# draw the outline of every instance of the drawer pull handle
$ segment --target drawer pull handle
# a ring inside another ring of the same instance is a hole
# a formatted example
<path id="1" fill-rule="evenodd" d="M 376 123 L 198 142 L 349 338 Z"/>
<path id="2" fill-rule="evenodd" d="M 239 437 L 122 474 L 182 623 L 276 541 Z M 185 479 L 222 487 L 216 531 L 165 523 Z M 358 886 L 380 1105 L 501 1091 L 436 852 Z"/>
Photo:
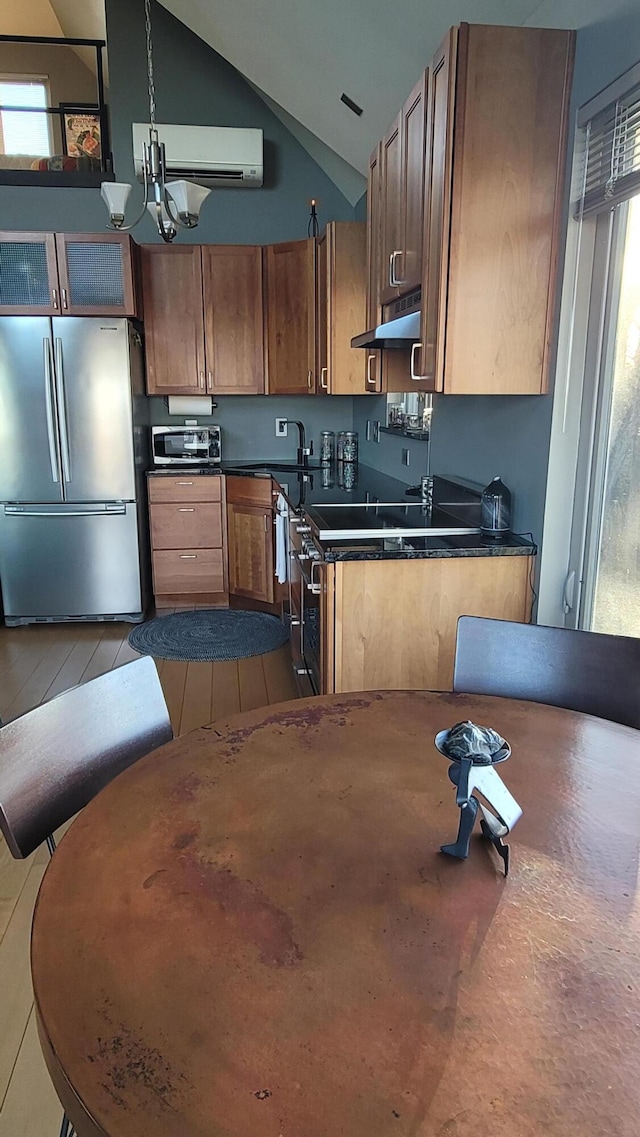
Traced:
<path id="1" fill-rule="evenodd" d="M 179 509 L 178 507 L 178 512 L 195 512 L 195 507 L 180 507 Z"/>
<path id="2" fill-rule="evenodd" d="M 181 481 L 177 483 L 177 485 L 184 486 L 192 486 L 194 483 L 191 481 Z"/>
<path id="3" fill-rule="evenodd" d="M 195 554 L 180 554 L 178 559 L 197 559 L 197 555 Z"/>

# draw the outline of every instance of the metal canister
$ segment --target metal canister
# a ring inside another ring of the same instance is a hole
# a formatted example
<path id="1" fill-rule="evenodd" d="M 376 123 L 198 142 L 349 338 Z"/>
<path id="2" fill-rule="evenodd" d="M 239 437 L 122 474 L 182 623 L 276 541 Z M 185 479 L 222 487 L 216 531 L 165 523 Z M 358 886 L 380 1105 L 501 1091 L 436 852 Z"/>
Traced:
<path id="1" fill-rule="evenodd" d="M 332 431 L 322 431 L 320 438 L 320 460 L 323 465 L 333 462 L 335 455 L 335 433 Z"/>
<path id="2" fill-rule="evenodd" d="M 337 453 L 338 461 L 357 463 L 358 459 L 358 437 L 357 432 L 351 431 L 343 431 L 338 434 L 338 442 Z"/>

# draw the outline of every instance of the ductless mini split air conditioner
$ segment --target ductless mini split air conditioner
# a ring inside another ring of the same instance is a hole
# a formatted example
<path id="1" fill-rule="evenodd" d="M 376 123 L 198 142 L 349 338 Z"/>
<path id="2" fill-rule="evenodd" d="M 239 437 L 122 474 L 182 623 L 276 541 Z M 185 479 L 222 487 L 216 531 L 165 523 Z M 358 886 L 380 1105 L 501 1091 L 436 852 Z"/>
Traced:
<path id="1" fill-rule="evenodd" d="M 167 179 L 188 179 L 205 186 L 226 186 L 238 188 L 255 188 L 263 184 L 263 132 L 259 129 L 246 129 L 158 124 L 158 140 L 165 145 Z M 143 144 L 149 140 L 149 124 L 132 123 L 133 145 L 136 178 L 143 180 L 142 158 Z"/>

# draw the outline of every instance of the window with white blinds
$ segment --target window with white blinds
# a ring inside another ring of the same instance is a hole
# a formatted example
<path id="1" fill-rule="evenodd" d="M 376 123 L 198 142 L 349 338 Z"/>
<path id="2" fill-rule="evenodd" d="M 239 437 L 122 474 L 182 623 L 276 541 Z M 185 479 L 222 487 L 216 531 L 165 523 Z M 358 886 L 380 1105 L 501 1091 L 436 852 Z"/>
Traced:
<path id="1" fill-rule="evenodd" d="M 640 82 L 636 66 L 606 92 L 615 95 L 604 107 L 597 107 L 597 102 L 603 103 L 602 96 L 583 109 L 579 124 L 583 130 L 583 161 L 580 172 L 576 214 L 588 214 L 609 209 L 640 192 Z M 624 91 L 625 78 L 630 85 Z"/>
<path id="2" fill-rule="evenodd" d="M 20 109 L 4 109 L 0 111 L 0 153 L 7 155 L 29 155 L 47 157 L 51 155 L 51 147 L 48 117 L 45 109 L 48 104 L 46 79 L 32 78 L 14 79 L 10 77 L 0 77 L 0 106 L 7 108 L 15 107 Z"/>

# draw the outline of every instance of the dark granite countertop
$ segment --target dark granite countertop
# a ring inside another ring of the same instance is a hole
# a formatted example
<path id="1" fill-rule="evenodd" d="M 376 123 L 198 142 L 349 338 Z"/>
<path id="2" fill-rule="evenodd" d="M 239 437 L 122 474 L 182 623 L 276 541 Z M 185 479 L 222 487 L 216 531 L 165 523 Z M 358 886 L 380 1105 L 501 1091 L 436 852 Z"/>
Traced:
<path id="1" fill-rule="evenodd" d="M 476 534 L 468 534 L 445 537 L 416 537 L 365 541 L 333 544 L 324 547 L 324 557 L 327 562 L 369 560 L 491 557 L 502 556 L 528 556 L 536 554 L 536 548 L 528 539 L 513 534 L 501 541 L 489 541 Z"/>
<path id="2" fill-rule="evenodd" d="M 336 467 L 328 469 L 312 465 L 306 473 L 275 459 L 261 462 L 225 461 L 216 466 L 202 467 L 172 466 L 148 471 L 148 476 L 207 476 L 236 475 L 275 479 L 295 510 L 307 510 L 312 518 L 320 505 L 349 507 L 380 503 L 404 505 L 419 502 L 419 496 L 407 492 L 410 486 L 362 464 L 357 467 L 353 484 L 347 489 Z M 501 541 L 486 540 L 478 532 L 453 535 L 372 538 L 344 541 L 333 540 L 323 542 L 322 547 L 326 561 L 410 559 L 533 555 L 538 551 L 529 539 L 513 534 Z M 480 494 L 478 486 L 435 475 L 432 525 L 477 528 L 480 522 Z"/>

